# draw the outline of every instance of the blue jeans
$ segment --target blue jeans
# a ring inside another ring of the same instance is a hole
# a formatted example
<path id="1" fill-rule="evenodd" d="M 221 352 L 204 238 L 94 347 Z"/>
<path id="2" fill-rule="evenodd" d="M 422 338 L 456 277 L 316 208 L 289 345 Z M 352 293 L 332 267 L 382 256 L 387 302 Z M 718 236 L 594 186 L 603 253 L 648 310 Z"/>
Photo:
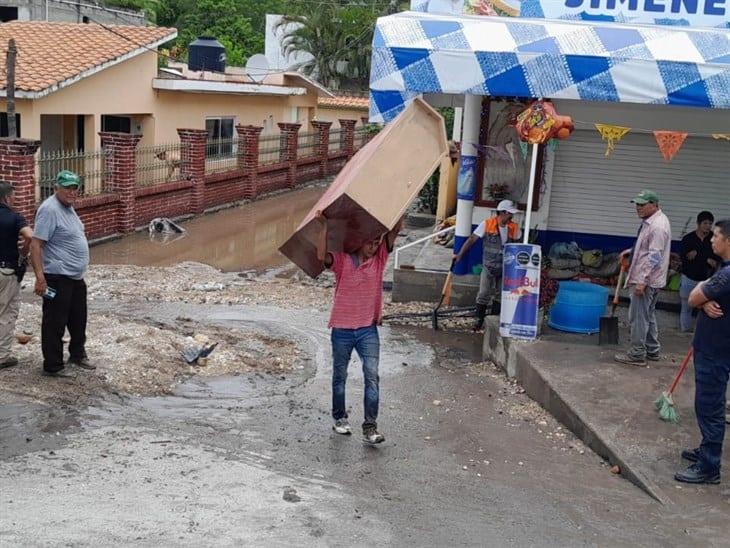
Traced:
<path id="1" fill-rule="evenodd" d="M 357 351 L 363 365 L 364 386 L 364 417 L 363 428 L 371 426 L 376 427 L 379 404 L 379 377 L 378 372 L 380 343 L 377 327 L 373 326 L 355 329 L 332 328 L 331 336 L 333 356 L 332 395 L 332 415 L 335 420 L 347 418 L 345 398 L 346 392 L 347 369 L 353 349 Z"/>
<path id="2" fill-rule="evenodd" d="M 688 303 L 688 299 L 691 292 L 699 282 L 693 280 L 684 275 L 681 275 L 681 282 L 679 292 L 681 301 L 680 324 L 680 331 L 687 332 L 692 329 L 694 324 L 693 319 L 693 310 Z"/>
<path id="3" fill-rule="evenodd" d="M 722 359 L 704 354 L 696 351 L 694 355 L 695 379 L 695 410 L 698 424 L 702 437 L 700 448 L 700 463 L 704 470 L 711 473 L 718 472 L 721 464 L 722 447 L 725 433 L 726 391 L 730 369 L 730 356 L 724 356 Z"/>

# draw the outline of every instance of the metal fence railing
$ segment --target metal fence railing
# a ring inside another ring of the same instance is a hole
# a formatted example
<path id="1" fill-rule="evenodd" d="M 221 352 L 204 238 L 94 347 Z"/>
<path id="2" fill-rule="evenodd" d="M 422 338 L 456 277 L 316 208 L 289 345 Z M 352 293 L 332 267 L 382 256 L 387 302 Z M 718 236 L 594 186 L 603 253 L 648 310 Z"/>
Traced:
<path id="1" fill-rule="evenodd" d="M 361 148 L 367 143 L 371 130 L 365 126 L 361 126 L 363 127 L 356 128 L 354 132 L 354 147 L 356 150 Z"/>
<path id="2" fill-rule="evenodd" d="M 281 142 L 281 138 L 280 134 L 270 134 L 266 135 L 261 135 L 259 142 L 259 165 L 268 165 L 278 163 L 281 161 L 281 153 L 282 149 Z"/>
<path id="3" fill-rule="evenodd" d="M 234 170 L 238 167 L 238 153 L 239 141 L 237 137 L 227 139 L 223 139 L 209 140 L 206 146 L 206 155 L 205 170 L 206 174 L 217 173 Z"/>
<path id="4" fill-rule="evenodd" d="M 78 193 L 83 196 L 91 196 L 110 191 L 105 183 L 108 172 L 107 159 L 108 153 L 103 150 L 89 152 L 80 150 L 62 151 L 45 151 L 41 149 L 36 156 L 36 201 L 39 203 L 53 194 L 57 173 L 62 170 L 69 170 L 77 174 L 82 182 Z"/>
<path id="5" fill-rule="evenodd" d="M 178 142 L 151 146 L 137 147 L 136 152 L 136 186 L 151 186 L 157 184 L 178 181 L 182 178 L 182 161 L 183 153 L 182 144 Z"/>
<path id="6" fill-rule="evenodd" d="M 317 146 L 319 133 L 315 131 L 316 132 L 300 132 L 298 135 L 298 139 L 297 158 L 304 158 L 316 155 L 318 151 Z"/>
<path id="7" fill-rule="evenodd" d="M 337 151 L 342 149 L 342 141 L 344 132 L 340 129 L 330 130 L 329 139 L 329 152 Z"/>

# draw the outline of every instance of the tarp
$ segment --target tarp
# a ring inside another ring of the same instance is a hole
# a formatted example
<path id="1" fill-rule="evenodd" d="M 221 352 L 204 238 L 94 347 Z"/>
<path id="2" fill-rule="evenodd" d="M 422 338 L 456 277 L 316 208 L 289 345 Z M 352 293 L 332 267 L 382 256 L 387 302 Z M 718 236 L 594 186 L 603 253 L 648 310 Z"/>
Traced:
<path id="1" fill-rule="evenodd" d="M 443 118 L 425 102 L 417 99 L 360 150 L 346 165 L 289 239 L 280 247 L 280 251 L 310 276 L 315 277 L 323 270 L 322 261 L 317 258 L 317 248 L 323 227 L 315 217 L 318 211 L 322 212 L 327 224 L 327 252 L 342 251 L 353 252 L 367 242 L 383 234 L 393 228 L 449 151 Z"/>
<path id="2" fill-rule="evenodd" d="M 722 109 L 730 109 L 730 30 L 575 21 L 435 15 L 410 11 L 381 18 L 377 21 L 373 43 L 370 89 L 371 93 L 370 122 L 387 122 L 395 117 L 409 101 L 423 93 L 463 94 L 675 105 Z"/>

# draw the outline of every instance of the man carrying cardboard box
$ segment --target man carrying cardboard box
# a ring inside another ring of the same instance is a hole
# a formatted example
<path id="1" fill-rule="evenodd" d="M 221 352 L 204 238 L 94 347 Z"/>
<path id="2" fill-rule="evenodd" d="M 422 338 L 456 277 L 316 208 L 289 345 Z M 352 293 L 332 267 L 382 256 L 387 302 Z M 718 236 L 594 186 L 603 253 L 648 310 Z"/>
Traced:
<path id="1" fill-rule="evenodd" d="M 362 426 L 364 442 L 371 444 L 382 443 L 386 438 L 376 430 L 379 405 L 379 376 L 378 371 L 380 347 L 378 329 L 382 319 L 382 293 L 383 277 L 389 253 L 393 250 L 393 245 L 403 223 L 402 218 L 390 232 L 366 243 L 353 253 L 326 252 L 326 221 L 319 211 L 316 217 L 324 226 L 323 235 L 318 247 L 318 256 L 323 259 L 324 266 L 334 272 L 336 279 L 334 301 L 328 326 L 332 331 L 331 336 L 333 356 L 332 395 L 332 416 L 334 420 L 333 429 L 337 434 L 350 435 L 352 430 L 348 420 L 345 396 L 348 364 L 353 350 L 357 352 L 363 364 L 364 388 L 364 419 Z"/>

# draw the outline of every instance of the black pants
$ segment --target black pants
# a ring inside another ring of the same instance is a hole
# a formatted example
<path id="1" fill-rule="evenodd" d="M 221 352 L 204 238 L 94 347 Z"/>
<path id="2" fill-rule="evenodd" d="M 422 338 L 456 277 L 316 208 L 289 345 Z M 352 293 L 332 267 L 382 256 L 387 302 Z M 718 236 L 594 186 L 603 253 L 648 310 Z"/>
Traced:
<path id="1" fill-rule="evenodd" d="M 48 286 L 56 290 L 56 296 L 52 299 L 43 299 L 42 336 L 42 351 L 44 359 L 43 367 L 46 371 L 53 372 L 58 371 L 64 367 L 62 339 L 67 327 L 70 335 L 69 353 L 71 361 L 78 361 L 87 356 L 85 350 L 87 314 L 87 288 L 84 280 L 75 280 L 66 276 L 49 274 L 45 274 Z"/>

